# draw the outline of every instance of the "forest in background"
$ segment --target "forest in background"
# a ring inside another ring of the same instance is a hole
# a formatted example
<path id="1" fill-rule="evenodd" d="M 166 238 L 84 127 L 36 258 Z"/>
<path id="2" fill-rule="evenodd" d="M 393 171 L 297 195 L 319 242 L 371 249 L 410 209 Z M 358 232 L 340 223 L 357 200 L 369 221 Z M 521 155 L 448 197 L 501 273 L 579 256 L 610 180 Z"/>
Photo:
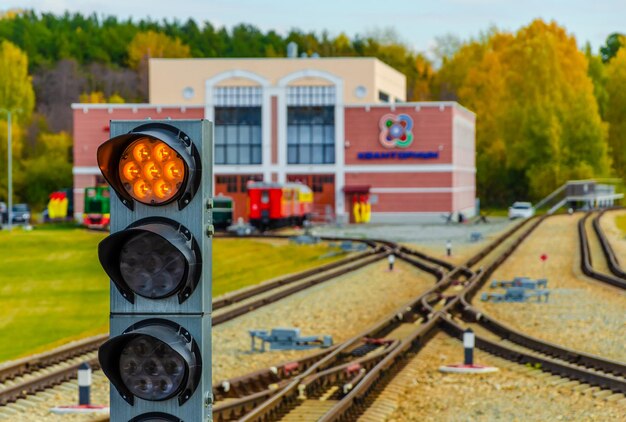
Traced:
<path id="1" fill-rule="evenodd" d="M 147 62 L 149 57 L 285 57 L 288 43 L 295 42 L 300 52 L 323 56 L 375 56 L 407 76 L 407 97 L 409 101 L 456 100 L 477 114 L 477 170 L 478 195 L 485 206 L 505 206 L 515 199 L 537 200 L 569 179 L 626 176 L 626 47 L 626 37 L 614 32 L 596 53 L 588 45 L 581 51 L 576 39 L 557 23 L 536 20 L 514 32 L 492 28 L 472 39 L 461 40 L 451 35 L 439 36 L 430 59 L 422 52 L 415 51 L 393 30 L 379 30 L 350 38 L 343 33 L 335 36 L 292 30 L 285 35 L 243 24 L 230 28 L 216 28 L 208 22 L 131 20 L 75 14 L 56 15 L 29 11 L 0 12 L 0 109 L 16 109 L 13 128 L 14 177 L 16 201 L 25 201 L 38 210 L 45 205 L 49 192 L 72 185 L 71 102 L 147 102 Z M 7 126 L 6 113 L 0 113 L 0 200 L 6 199 L 6 146 Z"/>

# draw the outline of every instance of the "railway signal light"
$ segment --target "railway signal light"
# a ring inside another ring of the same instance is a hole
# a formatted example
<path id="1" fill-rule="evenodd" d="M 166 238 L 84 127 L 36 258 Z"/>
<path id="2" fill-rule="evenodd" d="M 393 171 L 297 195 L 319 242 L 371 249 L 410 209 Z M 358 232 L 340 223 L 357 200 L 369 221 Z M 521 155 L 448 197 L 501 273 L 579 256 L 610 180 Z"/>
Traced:
<path id="1" fill-rule="evenodd" d="M 145 205 L 156 206 L 164 205 L 176 200 L 180 210 L 187 205 L 199 187 L 200 158 L 198 149 L 187 135 L 182 133 L 170 124 L 148 123 L 132 129 L 129 133 L 123 134 L 112 138 L 98 148 L 97 155 L 99 167 L 104 177 L 127 207 L 132 210 L 135 206 L 135 201 Z"/>
<path id="2" fill-rule="evenodd" d="M 111 382 L 111 421 L 207 421 L 211 415 L 211 270 L 210 249 L 212 228 L 209 206 L 212 182 L 212 125 L 206 121 L 115 121 L 111 122 L 111 138 L 100 146 L 97 153 L 99 169 L 116 194 L 111 200 L 111 235 L 102 241 L 98 248 L 99 259 L 111 282 L 111 338 L 99 349 L 99 358 L 102 369 Z"/>

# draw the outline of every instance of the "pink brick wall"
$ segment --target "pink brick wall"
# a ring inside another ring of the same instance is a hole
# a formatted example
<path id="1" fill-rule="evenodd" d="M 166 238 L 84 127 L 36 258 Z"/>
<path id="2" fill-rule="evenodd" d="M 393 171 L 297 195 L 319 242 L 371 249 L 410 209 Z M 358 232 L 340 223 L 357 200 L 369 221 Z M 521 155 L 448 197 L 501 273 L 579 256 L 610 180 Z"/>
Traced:
<path id="1" fill-rule="evenodd" d="M 74 110 L 73 132 L 75 141 L 74 154 L 74 167 L 97 166 L 96 151 L 99 145 L 109 138 L 109 120 L 141 120 L 149 118 L 156 119 L 196 119 L 204 117 L 204 109 L 199 107 L 183 109 L 177 108 L 163 108 L 159 110 L 155 108 L 146 109 L 138 108 L 134 109 L 128 108 L 95 109 L 90 109 L 85 113 L 82 108 Z"/>
<path id="2" fill-rule="evenodd" d="M 426 164 L 447 164 L 452 162 L 452 107 L 448 106 L 441 109 L 437 107 L 422 107 L 417 112 L 415 107 L 396 107 L 394 111 L 386 107 L 373 107 L 369 109 L 362 107 L 345 107 L 345 139 L 349 144 L 345 151 L 345 164 L 383 164 L 387 165 Z M 408 148 L 386 148 L 379 143 L 379 122 L 382 116 L 389 114 L 407 114 L 413 119 L 414 125 L 413 131 L 414 141 Z M 411 151 L 420 152 L 435 151 L 439 152 L 439 158 L 435 159 L 415 160 L 389 160 L 385 159 L 373 160 L 359 160 L 356 155 L 360 152 L 371 152 Z"/>

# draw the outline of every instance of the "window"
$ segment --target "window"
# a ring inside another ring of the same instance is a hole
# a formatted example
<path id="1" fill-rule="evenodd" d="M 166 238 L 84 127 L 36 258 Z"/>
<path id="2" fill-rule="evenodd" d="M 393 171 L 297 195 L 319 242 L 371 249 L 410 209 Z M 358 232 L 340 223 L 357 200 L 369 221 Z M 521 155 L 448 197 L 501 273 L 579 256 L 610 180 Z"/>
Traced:
<path id="1" fill-rule="evenodd" d="M 236 193 L 237 191 L 237 176 L 217 176 L 216 179 L 216 184 L 224 184 L 228 187 L 226 189 L 228 193 Z"/>
<path id="2" fill-rule="evenodd" d="M 330 106 L 289 106 L 288 113 L 287 144 L 288 142 L 287 158 L 288 164 L 331 164 L 335 162 L 334 107 Z"/>
<path id="3" fill-rule="evenodd" d="M 247 186 L 248 182 L 253 181 L 260 182 L 258 181 L 263 181 L 263 177 L 260 175 L 241 175 L 243 176 L 239 176 L 240 184 L 240 192 L 244 193 L 247 192 Z"/>
<path id="4" fill-rule="evenodd" d="M 312 179 L 312 183 L 311 187 L 312 191 L 318 193 L 323 192 L 323 191 L 324 184 L 334 184 L 334 176 L 330 175 L 314 175 Z"/>
<path id="5" fill-rule="evenodd" d="M 215 107 L 215 164 L 261 164 L 261 107 Z"/>
<path id="6" fill-rule="evenodd" d="M 382 91 L 378 91 L 378 97 L 381 102 L 383 102 L 388 103 L 390 100 L 390 95 Z"/>

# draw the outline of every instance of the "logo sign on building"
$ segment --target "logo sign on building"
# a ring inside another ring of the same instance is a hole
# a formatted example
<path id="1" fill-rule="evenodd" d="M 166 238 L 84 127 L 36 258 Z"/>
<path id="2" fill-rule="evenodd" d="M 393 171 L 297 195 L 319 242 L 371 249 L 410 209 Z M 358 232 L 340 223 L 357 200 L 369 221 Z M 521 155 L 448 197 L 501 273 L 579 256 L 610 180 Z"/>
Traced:
<path id="1" fill-rule="evenodd" d="M 397 115 L 393 114 L 384 114 L 379 121 L 380 132 L 379 139 L 381 144 L 386 148 L 405 148 L 411 145 L 413 141 L 413 135 L 412 131 L 413 127 L 413 120 L 408 114 L 401 114 Z"/>

